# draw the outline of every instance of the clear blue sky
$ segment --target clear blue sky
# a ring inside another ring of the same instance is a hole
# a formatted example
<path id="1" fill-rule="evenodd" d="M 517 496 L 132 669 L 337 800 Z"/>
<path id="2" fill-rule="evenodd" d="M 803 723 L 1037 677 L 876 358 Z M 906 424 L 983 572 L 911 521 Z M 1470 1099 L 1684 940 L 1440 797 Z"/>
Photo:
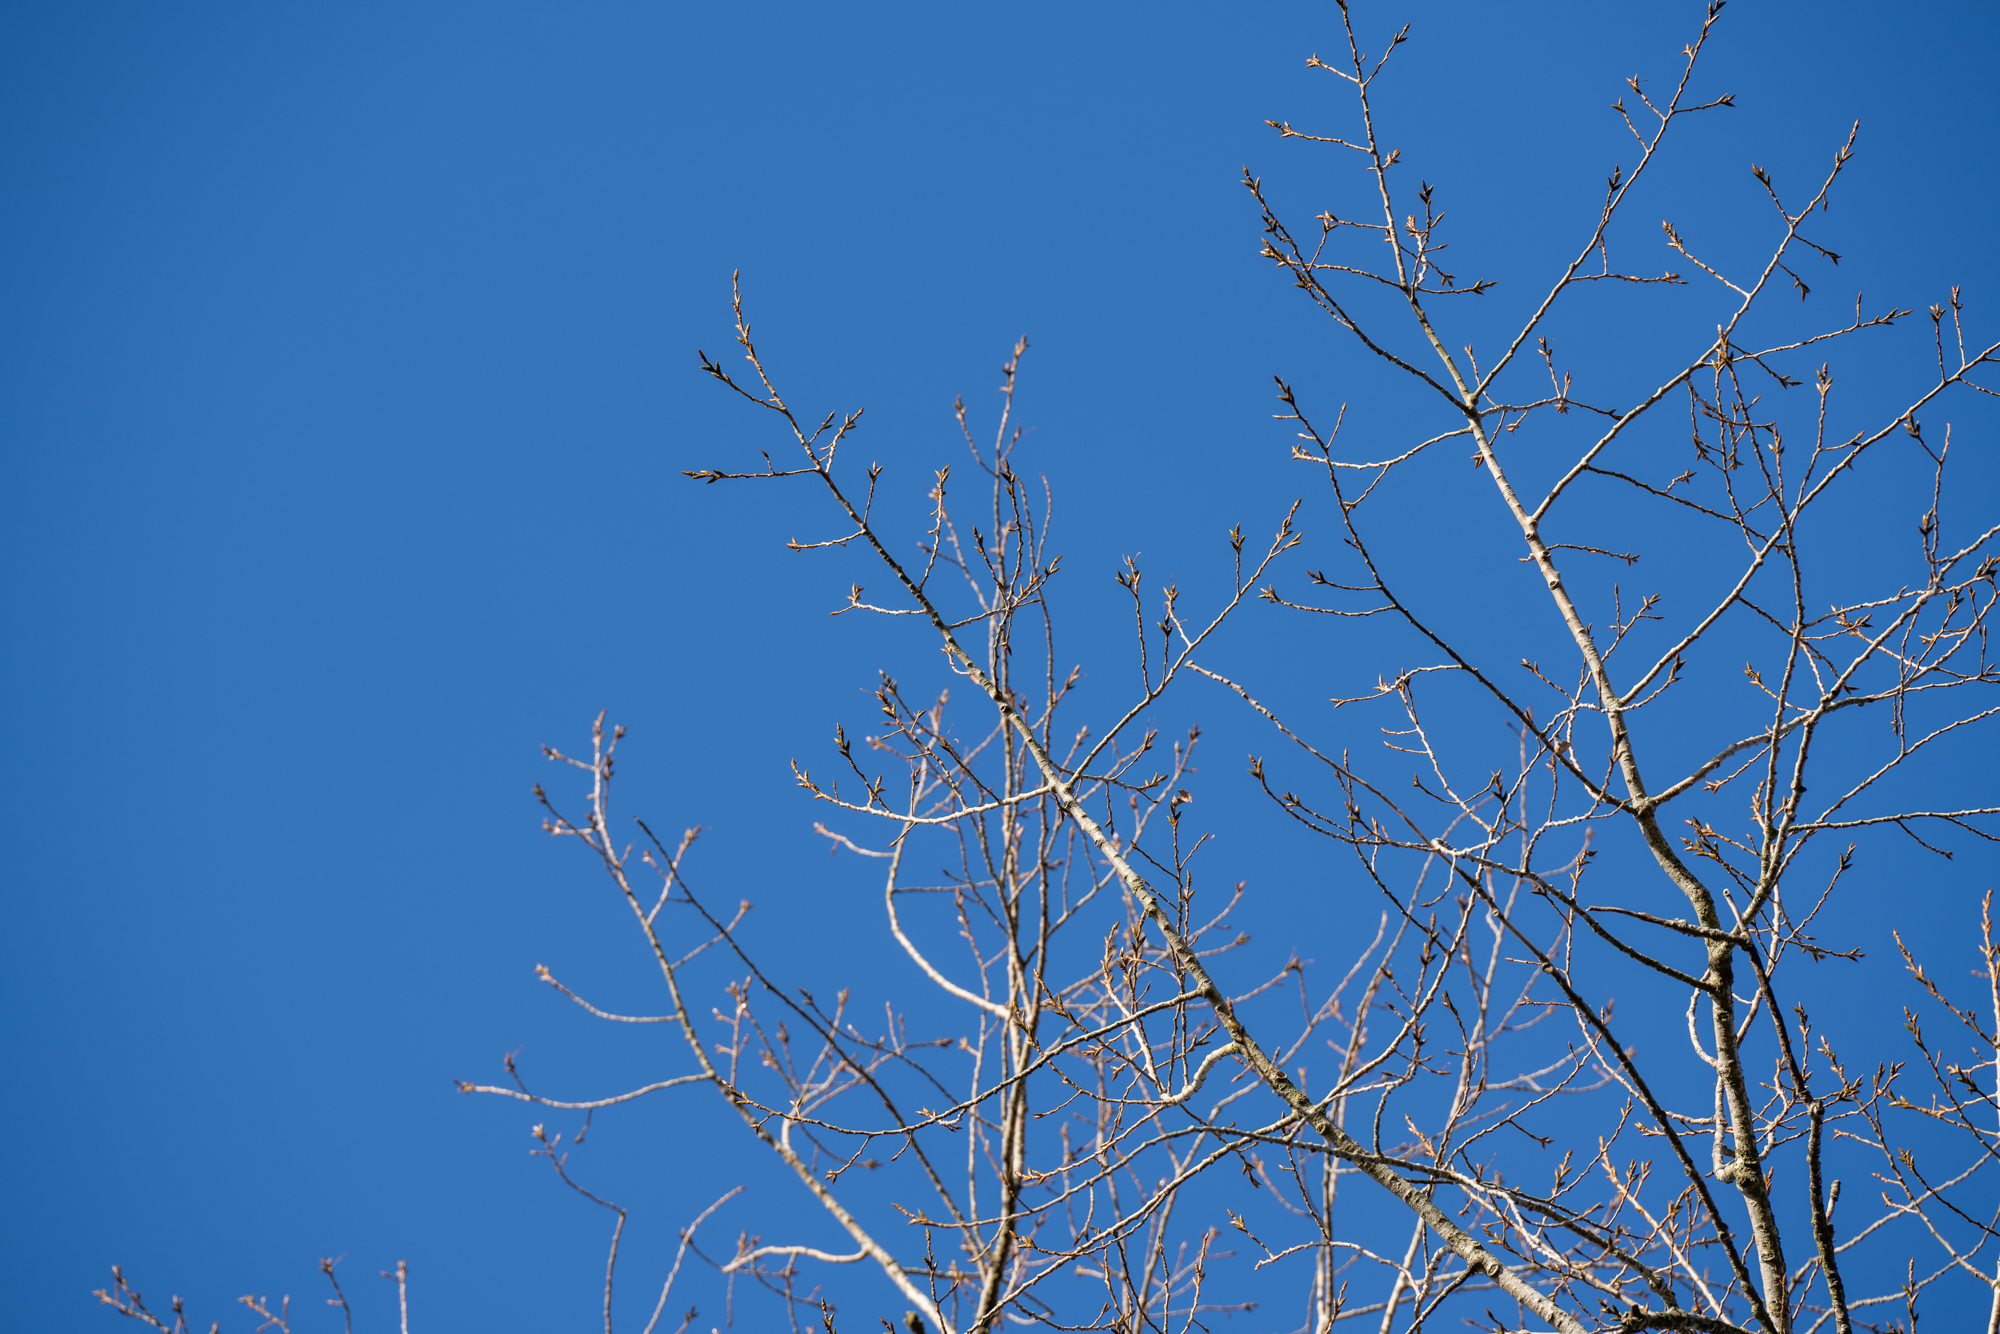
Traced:
<path id="1" fill-rule="evenodd" d="M 529 1113 L 454 1093 L 518 1046 L 546 1077 L 606 1091 L 651 1068 L 643 1052 L 575 1022 L 530 975 L 538 961 L 605 979 L 611 1002 L 643 1006 L 644 975 L 595 878 L 537 829 L 538 743 L 575 743 L 599 708 L 631 725 L 628 809 L 710 829 L 707 872 L 720 897 L 753 899 L 775 955 L 810 970 L 813 944 L 874 950 L 873 894 L 827 858 L 785 764 L 860 714 L 874 669 L 911 644 L 824 613 L 845 593 L 847 569 L 782 550 L 818 521 L 773 495 L 694 487 L 679 471 L 714 463 L 758 427 L 695 370 L 694 349 L 725 350 L 729 271 L 741 267 L 760 334 L 799 402 L 870 410 L 866 450 L 892 464 L 888 498 L 907 504 L 952 436 L 953 393 L 983 412 L 1012 339 L 1033 339 L 1021 399 L 1087 611 L 1125 551 L 1178 574 L 1193 532 L 1266 525 L 1292 482 L 1268 405 L 1271 373 L 1347 397 L 1329 334 L 1261 260 L 1242 164 L 1314 206 L 1327 169 L 1262 126 L 1326 104 L 1303 59 L 1336 41 L 1330 5 L 147 4 L 87 1 L 0 13 L 0 551 L 4 551 L 4 1112 L 12 1146 L 0 1245 L 0 1325 L 105 1328 L 88 1295 L 116 1260 L 151 1294 L 185 1293 L 206 1322 L 242 1291 L 316 1295 L 315 1258 L 344 1252 L 375 1329 L 387 1311 L 376 1270 L 410 1259 L 420 1329 L 580 1329 L 593 1318 L 604 1227 L 527 1157 Z M 1830 221 L 1848 258 L 1828 288 L 1921 308 L 1962 282 L 1974 314 L 1999 315 L 1996 10 L 1978 3 L 1883 6 L 1742 0 L 1721 25 L 1710 82 L 1739 94 L 1731 137 L 1701 141 L 1727 193 L 1676 167 L 1690 214 L 1754 209 L 1745 163 L 1817 171 L 1857 117 L 1863 153 Z M 1669 73 L 1700 6 L 1424 3 L 1395 11 L 1417 25 L 1394 110 L 1421 173 L 1454 193 L 1472 269 L 1526 277 L 1551 255 L 1550 213 L 1588 200 L 1623 149 L 1606 106 L 1628 72 Z M 636 1211 L 635 1282 L 683 1218 L 743 1175 L 691 1144 L 695 1129 L 732 1129 L 686 1102 L 639 1111 L 606 1137 L 601 1182 Z"/>

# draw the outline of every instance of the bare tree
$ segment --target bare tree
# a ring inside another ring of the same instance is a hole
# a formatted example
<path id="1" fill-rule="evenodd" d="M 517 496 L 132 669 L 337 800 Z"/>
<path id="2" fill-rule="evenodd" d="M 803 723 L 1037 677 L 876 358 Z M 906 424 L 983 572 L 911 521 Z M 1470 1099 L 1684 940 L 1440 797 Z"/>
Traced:
<path id="1" fill-rule="evenodd" d="M 120 1314 L 168 1334 L 189 1334 L 184 1301 L 177 1295 L 170 1299 L 168 1310 L 172 1323 L 148 1308 L 141 1294 L 128 1283 L 119 1266 L 113 1266 L 113 1289 L 96 1291 L 93 1295 Z M 277 1329 L 282 1334 L 291 1334 L 291 1298 L 285 1295 L 275 1303 L 267 1296 L 243 1295 L 236 1301 L 262 1320 L 257 1330 Z M 324 1304 L 340 1312 L 345 1334 L 353 1334 L 353 1312 L 335 1271 L 342 1258 L 321 1258 L 318 1266 L 334 1293 Z M 399 1260 L 394 1271 L 383 1271 L 381 1276 L 396 1283 L 400 1334 L 409 1334 L 408 1301 L 408 1265 Z M 220 1321 L 211 1322 L 210 1334 L 220 1331 Z"/>
<path id="2" fill-rule="evenodd" d="M 1878 308 L 1813 326 L 1803 271 L 1839 259 L 1813 234 L 1857 142 L 1833 143 L 1825 172 L 1798 187 L 1752 166 L 1770 212 L 1742 224 L 1768 241 L 1749 269 L 1708 259 L 1705 238 L 1627 218 L 1682 122 L 1732 105 L 1704 87 L 1701 61 L 1723 9 L 1712 3 L 1662 92 L 1635 79 L 1617 106 L 1635 153 L 1504 341 L 1480 351 L 1448 333 L 1464 304 L 1508 297 L 1443 269 L 1442 196 L 1383 145 L 1375 87 L 1409 28 L 1371 54 L 1343 4 L 1344 50 L 1308 61 L 1346 100 L 1328 126 L 1272 126 L 1357 172 L 1367 211 L 1293 224 L 1246 172 L 1272 265 L 1410 392 L 1405 441 L 1362 458 L 1339 442 L 1341 412 L 1277 393 L 1331 536 L 1323 566 L 1295 573 L 1303 501 L 1274 501 L 1268 537 L 1229 532 L 1225 596 L 1199 612 L 1125 565 L 1138 662 L 1124 707 L 1076 721 L 1078 671 L 1057 650 L 1049 490 L 1017 471 L 1016 345 L 990 434 L 956 405 L 975 483 L 965 510 L 954 467 L 938 466 L 926 514 L 886 524 L 873 508 L 881 468 L 847 463 L 862 414 L 795 412 L 735 307 L 741 370 L 702 355 L 706 373 L 764 415 L 778 447 L 692 478 L 808 487 L 829 507 L 830 537 L 792 546 L 849 552 L 892 591 L 851 590 L 843 613 L 917 618 L 943 653 L 880 680 L 872 735 L 835 734 L 829 768 L 796 766 L 830 846 L 874 864 L 887 932 L 927 988 L 877 1016 L 768 972 L 732 893 L 707 889 L 679 839 L 613 817 L 611 787 L 621 729 L 595 725 L 588 753 L 547 752 L 580 776 L 580 796 L 538 791 L 550 833 L 581 843 L 628 905 L 665 988 L 661 1015 L 609 1014 L 544 968 L 542 979 L 601 1021 L 673 1028 L 685 1056 L 649 1085 L 596 1101 L 550 1097 L 508 1062 L 508 1083 L 460 1087 L 584 1115 L 648 1096 L 718 1095 L 847 1238 L 838 1251 L 808 1244 L 809 1225 L 708 1255 L 688 1228 L 645 1330 L 661 1325 L 687 1254 L 771 1293 L 793 1328 L 837 1323 L 824 1276 L 848 1264 L 880 1274 L 916 1329 L 1188 1330 L 1256 1305 L 1286 1328 L 1416 1330 L 1446 1318 L 1496 1330 L 1912 1330 L 1925 1295 L 1970 1280 L 2000 1332 L 2000 1216 L 1987 1161 L 2000 1153 L 2000 958 L 1983 916 L 1984 1009 L 1964 1006 L 1905 949 L 1911 1002 L 1942 1006 L 1971 1041 L 1939 1043 L 1912 1013 L 1909 1053 L 1843 1051 L 1805 1004 L 1853 981 L 1859 949 L 1814 935 L 1867 834 L 1921 857 L 1988 835 L 1989 795 L 1938 803 L 1915 774 L 1997 711 L 1987 646 L 2000 528 L 1953 505 L 1942 400 L 2000 357 L 2000 343 L 1968 342 L 1959 292 L 1928 311 L 1937 369 L 1871 424 L 1835 393 L 1834 343 L 1861 356 L 1912 312 Z M 1259 951 L 1230 921 L 1251 888 L 1196 875 L 1206 836 L 1192 806 L 1198 730 L 1157 721 L 1196 702 L 1246 711 L 1277 748 L 1249 770 L 1278 813 L 1340 857 L 1351 948 L 1331 969 Z M 1224 624 L 1250 602 L 1287 615 L 1314 652 L 1391 644 L 1323 729 L 1280 716 L 1285 661 L 1247 678 L 1220 669 Z M 1712 303 L 1712 328 L 1625 397 L 1575 383 L 1551 338 L 1615 339 L 1664 288 L 1693 285 Z M 1548 599 L 1500 636 L 1458 626 L 1397 572 L 1410 548 L 1447 553 L 1474 585 Z M 1409 525 L 1406 515 L 1471 487 L 1498 507 L 1511 547 Z M 1930 497 L 1914 540 L 1872 500 L 1886 471 L 1916 469 Z M 603 1288 L 606 1332 L 625 1212 L 571 1176 L 560 1135 L 535 1131 L 561 1180 L 617 1215 Z M 1618 995 L 1685 1029 L 1686 1047 L 1636 1042 Z M 1637 533 L 1672 552 L 1631 594 Z M 1663 241 L 1668 269 L 1611 259 Z"/>

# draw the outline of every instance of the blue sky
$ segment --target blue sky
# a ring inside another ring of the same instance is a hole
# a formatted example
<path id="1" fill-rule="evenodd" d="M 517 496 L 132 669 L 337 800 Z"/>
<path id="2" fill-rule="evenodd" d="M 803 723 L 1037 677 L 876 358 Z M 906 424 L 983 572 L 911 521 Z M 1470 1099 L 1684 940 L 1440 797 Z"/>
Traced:
<path id="1" fill-rule="evenodd" d="M 607 1088 L 650 1069 L 645 1053 L 578 1027 L 531 977 L 538 961 L 600 976 L 639 1006 L 644 975 L 595 879 L 538 831 L 539 743 L 576 744 L 600 708 L 631 726 L 627 809 L 710 830 L 709 872 L 723 897 L 755 900 L 774 955 L 806 969 L 879 946 L 872 913 L 857 926 L 786 764 L 863 711 L 873 672 L 916 641 L 827 616 L 849 572 L 783 550 L 819 517 L 774 494 L 698 488 L 679 475 L 741 451 L 757 427 L 696 370 L 695 349 L 727 350 L 729 272 L 741 268 L 758 332 L 793 397 L 817 410 L 866 404 L 891 503 L 915 504 L 953 434 L 952 395 L 984 414 L 1012 339 L 1030 336 L 1020 408 L 1056 493 L 1087 661 L 1115 559 L 1132 551 L 1197 587 L 1226 526 L 1268 527 L 1296 491 L 1268 395 L 1272 373 L 1356 406 L 1358 429 L 1395 430 L 1319 322 L 1262 260 L 1243 164 L 1310 213 L 1332 176 L 1262 122 L 1311 119 L 1330 99 L 1302 62 L 1337 36 L 1329 6 L 306 5 L 7 5 L 0 34 L 0 549 L 4 549 L 6 1121 L 13 1134 L 3 1257 L 9 1325 L 76 1329 L 114 1261 L 151 1293 L 183 1292 L 208 1320 L 241 1291 L 313 1294 L 317 1256 L 342 1253 L 381 1320 L 380 1269 L 410 1259 L 422 1328 L 569 1328 L 594 1310 L 604 1228 L 527 1158 L 529 1115 L 455 1094 L 516 1047 L 549 1075 Z M 1707 78 L 1739 105 L 1661 184 L 1687 218 L 1738 218 L 1755 205 L 1744 163 L 1816 172 L 1858 118 L 1862 153 L 1830 219 L 1845 259 L 1826 291 L 1922 308 L 1961 282 L 1975 316 L 2000 310 L 1994 231 L 2000 23 L 1988 5 L 1743 4 L 1730 6 Z M 1507 277 L 1540 273 L 1622 149 L 1607 104 L 1628 72 L 1669 73 L 1697 6 L 1415 4 L 1365 21 L 1416 24 L 1394 110 L 1411 158 L 1460 210 L 1466 267 Z M 603 1160 L 655 1245 L 742 1172 L 691 1150 L 714 1109 L 649 1109 Z M 1280 626 L 1257 622 L 1239 653 L 1281 652 Z M 1434 570 L 1439 598 L 1476 615 L 1478 596 Z M 1259 846 L 1246 859 L 1275 871 L 1294 853 Z"/>

